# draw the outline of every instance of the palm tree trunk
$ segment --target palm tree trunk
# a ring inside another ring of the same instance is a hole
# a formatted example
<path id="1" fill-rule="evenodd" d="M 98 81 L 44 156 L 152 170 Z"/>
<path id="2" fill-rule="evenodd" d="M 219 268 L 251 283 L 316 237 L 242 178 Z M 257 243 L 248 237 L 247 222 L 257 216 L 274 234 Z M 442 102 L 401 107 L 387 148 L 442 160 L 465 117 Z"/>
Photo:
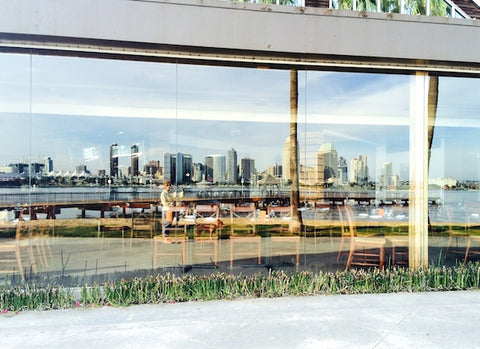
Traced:
<path id="1" fill-rule="evenodd" d="M 429 82 L 428 97 L 428 158 L 428 172 L 430 168 L 431 151 L 433 140 L 434 134 L 435 124 L 437 113 L 438 99 L 439 87 L 439 83 L 438 76 L 430 76 Z M 428 215 L 428 229 L 430 232 L 432 228 L 431 225 L 430 218 Z"/>
<path id="2" fill-rule="evenodd" d="M 438 91 L 439 93 L 438 87 L 439 85 L 438 76 L 430 76 L 429 82 L 428 99 L 428 166 L 430 166 L 431 150 L 434 134 L 435 124 L 437 112 L 438 98 Z"/>
<path id="3" fill-rule="evenodd" d="M 290 232 L 300 232 L 303 224 L 301 213 L 299 210 L 300 204 L 298 168 L 299 160 L 297 123 L 298 105 L 298 72 L 295 68 L 290 71 L 290 140 L 289 144 L 290 162 L 290 172 L 291 186 L 290 201 L 292 208 L 292 221 L 290 225 Z"/>

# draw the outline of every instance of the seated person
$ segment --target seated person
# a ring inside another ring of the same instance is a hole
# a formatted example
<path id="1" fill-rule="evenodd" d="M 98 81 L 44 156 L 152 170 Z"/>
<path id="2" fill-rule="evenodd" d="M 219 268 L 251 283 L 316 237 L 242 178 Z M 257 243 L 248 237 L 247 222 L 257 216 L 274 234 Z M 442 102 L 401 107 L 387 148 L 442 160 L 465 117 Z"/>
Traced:
<path id="1" fill-rule="evenodd" d="M 164 190 L 162 191 L 160 199 L 161 199 L 162 209 L 167 211 L 167 215 L 164 215 L 165 219 L 163 233 L 164 237 L 168 236 L 165 230 L 171 226 L 174 218 L 178 220 L 178 212 L 172 212 L 172 215 L 168 214 L 168 208 L 171 207 L 180 206 L 182 200 L 184 196 L 184 191 L 181 185 L 178 192 L 176 187 L 172 189 L 171 181 L 164 181 Z"/>

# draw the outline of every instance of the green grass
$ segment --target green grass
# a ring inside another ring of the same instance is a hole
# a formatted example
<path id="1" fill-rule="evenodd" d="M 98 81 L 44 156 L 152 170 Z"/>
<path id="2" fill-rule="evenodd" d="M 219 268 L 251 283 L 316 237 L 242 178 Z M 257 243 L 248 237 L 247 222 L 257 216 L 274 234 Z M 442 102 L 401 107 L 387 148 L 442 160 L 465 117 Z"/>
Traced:
<path id="1" fill-rule="evenodd" d="M 71 308 L 81 306 L 126 306 L 136 304 L 146 304 L 218 300 L 229 300 L 245 298 L 348 294 L 446 291 L 480 289 L 480 262 L 473 262 L 448 268 L 431 266 L 427 269 L 411 270 L 407 268 L 398 268 L 359 270 L 352 270 L 333 273 L 294 272 L 276 271 L 267 274 L 261 273 L 249 276 L 218 273 L 205 276 L 186 275 L 178 276 L 171 274 L 145 277 L 84 286 L 76 297 L 72 290 L 56 286 L 39 287 L 32 285 L 9 288 L 5 286 L 0 292 L 0 310 L 4 313 L 28 310 L 41 310 Z"/>

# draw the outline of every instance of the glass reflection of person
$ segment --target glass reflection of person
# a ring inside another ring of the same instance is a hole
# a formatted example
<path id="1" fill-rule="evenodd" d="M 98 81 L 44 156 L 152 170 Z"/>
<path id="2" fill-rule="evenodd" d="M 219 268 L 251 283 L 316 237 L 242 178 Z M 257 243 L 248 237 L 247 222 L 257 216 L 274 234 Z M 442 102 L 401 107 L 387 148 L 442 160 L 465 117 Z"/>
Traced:
<path id="1" fill-rule="evenodd" d="M 162 216 L 165 218 L 164 225 L 164 234 L 166 237 L 166 229 L 172 225 L 174 218 L 178 219 L 178 212 L 167 211 L 169 207 L 180 206 L 182 200 L 184 196 L 184 191 L 182 186 L 178 187 L 178 191 L 176 187 L 172 189 L 171 181 L 164 181 L 164 190 L 162 191 L 160 199 L 161 199 L 162 209 L 166 211 L 166 214 Z"/>

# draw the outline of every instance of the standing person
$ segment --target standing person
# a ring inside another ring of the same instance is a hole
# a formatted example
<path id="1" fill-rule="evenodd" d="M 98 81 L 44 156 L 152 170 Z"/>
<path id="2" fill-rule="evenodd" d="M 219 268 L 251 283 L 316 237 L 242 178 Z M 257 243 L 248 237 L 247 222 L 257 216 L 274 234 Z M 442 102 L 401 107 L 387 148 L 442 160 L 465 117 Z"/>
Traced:
<path id="1" fill-rule="evenodd" d="M 178 223 L 178 212 L 168 211 L 168 208 L 173 207 L 179 205 L 184 196 L 184 191 L 182 186 L 179 187 L 179 191 L 176 190 L 177 188 L 172 189 L 171 181 L 164 181 L 164 189 L 161 194 L 162 211 L 165 210 L 166 214 L 162 216 L 165 218 L 164 225 L 163 233 L 164 237 L 168 236 L 166 229 L 171 226 L 174 218 L 176 218 Z"/>

